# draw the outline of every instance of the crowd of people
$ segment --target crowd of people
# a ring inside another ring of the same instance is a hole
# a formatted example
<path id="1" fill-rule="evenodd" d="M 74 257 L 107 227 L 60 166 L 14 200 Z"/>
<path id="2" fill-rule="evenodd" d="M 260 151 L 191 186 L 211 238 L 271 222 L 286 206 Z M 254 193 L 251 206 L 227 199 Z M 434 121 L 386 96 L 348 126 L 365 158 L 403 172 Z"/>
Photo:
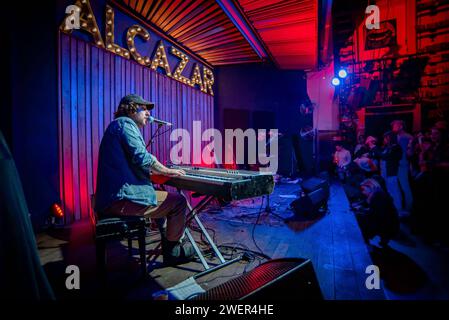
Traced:
<path id="1" fill-rule="evenodd" d="M 399 230 L 399 225 L 393 217 L 408 223 L 414 233 L 422 236 L 431 243 L 438 243 L 449 244 L 449 238 L 445 229 L 449 227 L 449 218 L 446 213 L 446 202 L 445 198 L 449 193 L 449 138 L 448 125 L 446 121 L 438 121 L 429 129 L 411 134 L 407 132 L 404 122 L 400 120 L 396 120 L 391 123 L 391 129 L 383 134 L 382 139 L 372 136 L 359 135 L 355 146 L 347 146 L 347 150 L 340 142 L 336 143 L 334 157 L 335 171 L 336 175 L 342 182 L 352 206 L 357 209 L 357 217 L 366 241 L 377 235 L 381 236 L 381 242 L 384 246 Z"/>

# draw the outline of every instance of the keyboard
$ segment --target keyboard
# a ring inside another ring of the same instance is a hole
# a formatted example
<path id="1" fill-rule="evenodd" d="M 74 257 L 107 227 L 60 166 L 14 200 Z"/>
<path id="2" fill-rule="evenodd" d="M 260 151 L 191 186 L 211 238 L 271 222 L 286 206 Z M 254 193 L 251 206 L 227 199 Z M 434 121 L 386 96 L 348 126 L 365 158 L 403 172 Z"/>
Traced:
<path id="1" fill-rule="evenodd" d="M 151 177 L 153 182 L 170 186 L 183 190 L 195 192 L 204 195 L 214 196 L 227 201 L 239 200 L 271 194 L 274 187 L 274 179 L 272 174 L 266 173 L 262 173 L 258 171 L 238 170 L 229 170 L 229 169 L 197 167 L 181 165 L 170 165 L 169 168 L 176 169 L 181 169 L 185 171 L 187 175 L 176 177 L 165 177 L 161 180 L 155 174 Z"/>

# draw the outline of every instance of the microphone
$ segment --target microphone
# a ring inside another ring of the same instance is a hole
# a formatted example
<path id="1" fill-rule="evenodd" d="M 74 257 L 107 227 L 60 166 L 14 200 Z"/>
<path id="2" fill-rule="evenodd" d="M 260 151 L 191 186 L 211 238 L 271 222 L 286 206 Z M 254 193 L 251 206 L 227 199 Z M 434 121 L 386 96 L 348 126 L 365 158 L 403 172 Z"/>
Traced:
<path id="1" fill-rule="evenodd" d="M 151 116 L 149 118 L 150 123 L 151 122 L 153 122 L 159 125 L 173 126 L 172 125 L 172 123 L 162 120 L 157 119 Z"/>

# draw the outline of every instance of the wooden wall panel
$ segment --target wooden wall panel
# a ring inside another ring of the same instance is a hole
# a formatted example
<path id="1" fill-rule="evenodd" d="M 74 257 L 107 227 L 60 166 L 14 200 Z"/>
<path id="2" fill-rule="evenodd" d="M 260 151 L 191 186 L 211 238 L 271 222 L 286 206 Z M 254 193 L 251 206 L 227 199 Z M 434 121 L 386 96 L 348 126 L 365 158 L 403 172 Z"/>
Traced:
<path id="1" fill-rule="evenodd" d="M 169 121 L 174 124 L 172 128 L 186 128 L 192 136 L 192 120 L 201 120 L 203 129 L 213 127 L 213 97 L 202 92 L 140 65 L 132 61 L 127 60 L 73 37 L 61 33 L 59 44 L 59 68 L 60 90 L 58 119 L 59 123 L 60 195 L 67 223 L 89 217 L 90 208 L 90 196 L 95 190 L 99 143 L 108 124 L 113 120 L 113 114 L 121 98 L 128 93 L 138 93 L 146 99 L 156 103 L 156 107 L 152 113 L 154 117 Z M 155 139 L 154 144 L 149 148 L 163 164 L 169 160 L 170 149 L 176 142 L 170 142 L 170 130 Z M 156 125 L 148 125 L 142 133 L 147 144 Z M 168 128 L 163 126 L 159 132 L 164 132 Z"/>

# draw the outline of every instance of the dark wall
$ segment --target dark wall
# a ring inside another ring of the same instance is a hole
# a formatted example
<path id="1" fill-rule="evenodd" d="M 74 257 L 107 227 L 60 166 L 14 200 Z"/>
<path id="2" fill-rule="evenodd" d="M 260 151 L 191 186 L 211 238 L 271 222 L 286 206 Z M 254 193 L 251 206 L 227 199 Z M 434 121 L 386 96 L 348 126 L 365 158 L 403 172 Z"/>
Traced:
<path id="1" fill-rule="evenodd" d="M 2 132 L 8 145 L 11 147 L 12 143 L 12 119 L 11 96 L 11 56 L 9 53 L 0 58 L 0 70 L 2 70 L 2 77 L 0 77 L 0 108 L 1 112 L 0 121 L 0 129 Z M 11 23 L 10 15 L 4 14 L 9 10 L 2 10 L 0 13 L 0 38 L 5 48 L 11 48 L 12 37 L 9 31 Z"/>
<path id="2" fill-rule="evenodd" d="M 58 23 L 55 16 L 56 8 L 56 1 L 31 2 L 24 3 L 16 1 L 1 10 L 1 19 L 5 25 L 2 29 L 9 44 L 1 49 L 6 51 L 7 62 L 6 75 L 6 86 L 2 86 L 2 113 L 7 115 L 2 119 L 1 124 L 11 150 L 20 175 L 32 221 L 35 226 L 41 226 L 46 218 L 50 205 L 58 200 L 58 179 L 57 100 L 57 56 L 56 35 Z"/>
<path id="3" fill-rule="evenodd" d="M 306 82 L 304 71 L 290 71 L 280 70 L 270 64 L 248 64 L 220 67 L 215 70 L 217 88 L 215 98 L 215 126 L 221 130 L 225 129 L 226 109 L 241 109 L 242 117 L 246 118 L 249 112 L 249 121 L 247 128 L 264 127 L 260 120 L 262 114 L 273 114 L 274 128 L 284 135 L 281 139 L 289 142 L 280 141 L 279 145 L 280 165 L 279 172 L 283 174 L 289 174 L 292 168 L 287 168 L 291 162 L 291 146 L 292 136 L 298 134 L 301 127 L 311 121 L 311 117 L 307 119 L 300 114 L 299 110 L 300 104 L 307 101 Z M 305 170 L 311 170 L 311 145 L 301 149 L 306 165 Z M 241 118 L 235 121 L 240 122 Z"/>
<path id="4" fill-rule="evenodd" d="M 217 81 L 217 94 L 215 95 L 216 117 L 217 124 L 222 128 L 223 122 L 223 110 L 227 108 L 238 109 L 242 109 L 252 111 L 272 111 L 276 113 L 276 125 L 281 131 L 290 132 L 296 129 L 298 124 L 301 120 L 299 114 L 299 104 L 304 101 L 306 94 L 306 81 L 304 77 L 304 73 L 299 71 L 282 71 L 270 65 L 258 64 L 241 65 L 221 67 L 217 68 L 215 72 Z"/>

